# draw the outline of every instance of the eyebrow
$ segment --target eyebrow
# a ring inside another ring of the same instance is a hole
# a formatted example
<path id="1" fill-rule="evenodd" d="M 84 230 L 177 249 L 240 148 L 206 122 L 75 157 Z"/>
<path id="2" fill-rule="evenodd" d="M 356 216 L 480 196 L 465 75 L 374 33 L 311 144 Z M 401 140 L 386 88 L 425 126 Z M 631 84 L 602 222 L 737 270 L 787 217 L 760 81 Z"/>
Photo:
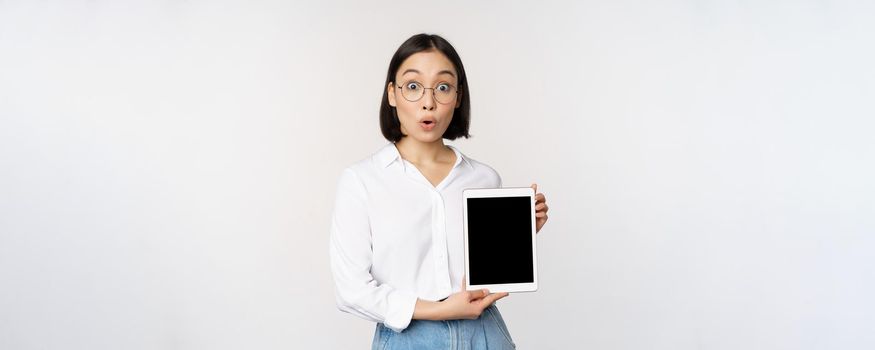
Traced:
<path id="1" fill-rule="evenodd" d="M 401 74 L 403 75 L 409 73 L 414 73 L 421 74 L 421 72 L 415 69 L 407 69 Z M 439 72 L 438 71 L 438 75 L 443 74 L 448 74 L 455 78 L 455 75 L 452 71 L 448 70 L 443 70 Z"/>

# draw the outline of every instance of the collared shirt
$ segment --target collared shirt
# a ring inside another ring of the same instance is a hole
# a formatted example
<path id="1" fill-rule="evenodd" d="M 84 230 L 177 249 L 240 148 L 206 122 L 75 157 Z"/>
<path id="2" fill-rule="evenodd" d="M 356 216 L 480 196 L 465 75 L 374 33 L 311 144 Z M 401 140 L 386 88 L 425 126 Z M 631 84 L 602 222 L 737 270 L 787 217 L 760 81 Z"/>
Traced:
<path id="1" fill-rule="evenodd" d="M 402 158 L 395 144 L 389 143 L 374 154 L 344 169 L 339 179 L 330 229 L 329 249 L 338 309 L 380 323 L 399 332 L 407 327 L 412 318 L 417 298 L 433 301 L 438 301 L 460 290 L 464 271 L 464 249 L 462 191 L 468 188 L 501 188 L 501 179 L 495 169 L 465 156 L 453 146 L 449 146 L 456 155 L 456 161 L 450 172 L 437 186 L 433 186 L 412 163 Z"/>

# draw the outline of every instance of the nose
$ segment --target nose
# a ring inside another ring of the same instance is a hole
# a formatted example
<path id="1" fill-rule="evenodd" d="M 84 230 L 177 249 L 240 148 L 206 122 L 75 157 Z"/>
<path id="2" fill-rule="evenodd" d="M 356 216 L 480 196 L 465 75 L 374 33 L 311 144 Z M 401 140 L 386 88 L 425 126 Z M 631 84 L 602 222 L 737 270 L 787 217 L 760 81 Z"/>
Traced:
<path id="1" fill-rule="evenodd" d="M 422 100 L 423 104 L 422 108 L 425 110 L 430 110 L 428 111 L 434 110 L 436 106 L 435 107 L 436 102 L 433 89 L 425 89 L 425 92 L 426 96 L 423 96 Z M 427 95 L 429 91 L 431 91 L 431 96 L 427 96 Z"/>

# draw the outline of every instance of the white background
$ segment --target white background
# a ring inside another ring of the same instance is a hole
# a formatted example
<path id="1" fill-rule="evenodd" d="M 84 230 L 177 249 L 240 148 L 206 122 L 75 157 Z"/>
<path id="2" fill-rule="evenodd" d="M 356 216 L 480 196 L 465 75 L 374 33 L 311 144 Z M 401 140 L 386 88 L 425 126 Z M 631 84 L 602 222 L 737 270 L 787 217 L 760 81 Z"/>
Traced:
<path id="1" fill-rule="evenodd" d="M 441 34 L 456 46 L 468 70 L 472 100 L 472 139 L 453 142 L 467 155 L 497 168 L 507 187 L 539 183 L 550 204 L 550 220 L 539 236 L 541 291 L 510 296 L 499 303 L 515 341 L 522 349 L 875 349 L 875 109 L 875 5 L 870 1 L 621 1 L 509 4 L 505 2 L 400 1 L 299 4 L 283 1 L 0 1 L 0 349 L 353 349 L 369 347 L 374 325 L 335 309 L 326 240 L 339 171 L 383 146 L 376 117 L 390 56 L 407 37 L 420 32 Z"/>

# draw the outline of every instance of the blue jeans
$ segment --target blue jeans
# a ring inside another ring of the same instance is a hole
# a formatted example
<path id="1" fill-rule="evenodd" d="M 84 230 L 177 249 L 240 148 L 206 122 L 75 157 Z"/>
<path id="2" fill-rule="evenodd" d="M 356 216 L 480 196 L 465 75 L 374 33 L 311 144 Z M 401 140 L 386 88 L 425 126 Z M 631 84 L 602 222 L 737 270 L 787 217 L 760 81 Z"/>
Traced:
<path id="1" fill-rule="evenodd" d="M 399 333 L 387 328 L 381 323 L 377 324 L 372 345 L 372 350 L 418 349 L 465 350 L 488 349 L 516 349 L 515 345 L 497 308 L 494 304 L 484 310 L 479 318 L 471 320 L 452 320 L 444 321 L 412 320 L 408 327 Z"/>

